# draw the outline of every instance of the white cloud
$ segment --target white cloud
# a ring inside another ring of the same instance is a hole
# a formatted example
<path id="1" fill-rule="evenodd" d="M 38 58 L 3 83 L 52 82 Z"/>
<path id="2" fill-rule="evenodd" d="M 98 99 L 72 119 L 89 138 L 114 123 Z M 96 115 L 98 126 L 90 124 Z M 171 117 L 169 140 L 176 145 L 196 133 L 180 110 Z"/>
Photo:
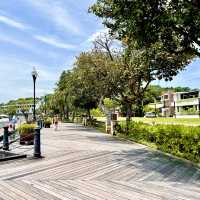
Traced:
<path id="1" fill-rule="evenodd" d="M 109 32 L 108 29 L 102 29 L 98 30 L 88 37 L 88 39 L 83 42 L 82 42 L 80 46 L 81 46 L 83 50 L 87 50 L 92 48 L 94 47 L 93 43 L 94 43 L 96 39 L 101 38 L 103 41 L 105 38 L 105 34 L 106 36 Z M 116 52 L 122 51 L 123 50 L 121 42 L 119 40 L 113 39 L 111 43 L 110 44 L 110 49 Z"/>
<path id="2" fill-rule="evenodd" d="M 74 45 L 63 43 L 63 42 L 51 37 L 46 37 L 38 35 L 37 35 L 33 37 L 35 38 L 35 39 L 41 42 L 45 43 L 49 45 L 51 45 L 58 48 L 69 49 L 74 49 L 77 47 Z"/>
<path id="3" fill-rule="evenodd" d="M 104 34 L 108 34 L 108 29 L 103 29 L 99 30 L 92 34 L 87 40 L 89 42 L 93 42 L 99 37 L 103 34 L 104 36 Z"/>
<path id="4" fill-rule="evenodd" d="M 26 2 L 28 2 L 38 10 L 41 12 L 51 21 L 58 27 L 63 30 L 68 30 L 66 31 L 71 32 L 77 34 L 81 34 L 80 25 L 74 18 L 72 18 L 68 11 L 68 10 L 64 4 L 61 3 L 63 2 L 56 0 L 58 1 L 46 0 L 26 0 Z"/>
<path id="5" fill-rule="evenodd" d="M 109 35 L 109 30 L 105 28 L 106 29 L 102 29 L 97 31 L 90 36 L 89 37 L 87 40 L 87 42 L 90 42 L 91 43 L 95 41 L 96 39 L 101 38 L 103 39 L 105 36 L 105 35 Z M 113 39 L 113 44 L 116 48 L 119 47 L 121 48 L 121 42 L 119 40 L 115 39 Z"/>
<path id="6" fill-rule="evenodd" d="M 30 46 L 30 41 L 24 41 L 19 38 L 15 38 L 11 36 L 2 34 L 0 32 L 0 42 L 7 43 L 5 44 L 10 44 L 16 46 L 19 50 L 24 49 L 29 51 L 35 54 L 36 55 L 40 55 L 44 54 L 45 48 L 43 48 L 43 49 L 37 46 L 38 45 L 34 43 L 33 44 L 31 39 L 31 45 Z M 72 50 L 76 48 L 74 45 L 66 44 L 59 42 L 53 39 L 48 38 L 43 38 L 38 36 L 37 40 L 41 40 L 40 41 L 59 48 L 69 49 Z M 61 57 L 58 53 L 54 51 L 49 50 L 45 52 L 45 57 L 50 58 L 52 62 L 55 60 L 56 60 Z M 33 37 L 36 39 L 34 35 Z"/>
<path id="7" fill-rule="evenodd" d="M 30 28 L 26 25 L 20 22 L 14 20 L 8 17 L 1 15 L 0 16 L 0 22 L 12 27 L 22 30 L 23 30 Z"/>
<path id="8" fill-rule="evenodd" d="M 100 34 L 104 34 L 108 33 L 108 30 L 106 29 L 101 29 L 99 30 L 98 30 L 91 35 L 84 41 L 80 44 L 81 50 L 87 50 L 92 48 L 93 46 L 93 42 L 100 36 L 102 35 Z"/>
<path id="9" fill-rule="evenodd" d="M 193 43 L 194 47 L 200 52 L 200 47 L 197 43 Z"/>

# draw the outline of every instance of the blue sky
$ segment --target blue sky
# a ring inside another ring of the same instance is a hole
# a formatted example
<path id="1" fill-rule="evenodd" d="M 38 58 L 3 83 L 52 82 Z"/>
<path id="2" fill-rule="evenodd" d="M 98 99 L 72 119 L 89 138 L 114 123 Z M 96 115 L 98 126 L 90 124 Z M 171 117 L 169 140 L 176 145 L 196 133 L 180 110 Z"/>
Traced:
<path id="1" fill-rule="evenodd" d="M 35 66 L 39 73 L 37 85 L 37 97 L 52 92 L 59 77 L 60 73 L 64 70 L 72 68 L 75 58 L 80 52 L 88 49 L 91 45 L 92 38 L 104 29 L 101 21 L 91 14 L 87 14 L 88 6 L 95 2 L 95 0 L 8 0 L 10 1 L 0 0 L 0 78 L 1 82 L 0 87 L 0 102 L 4 102 L 11 99 L 15 99 L 21 97 L 28 97 L 32 96 L 32 81 L 31 72 L 34 66 Z M 174 86 L 179 85 L 197 88 L 200 81 L 200 70 L 198 66 L 200 61 L 196 60 L 192 64 L 188 66 L 186 71 L 182 72 L 171 83 L 155 82 L 166 86 Z"/>

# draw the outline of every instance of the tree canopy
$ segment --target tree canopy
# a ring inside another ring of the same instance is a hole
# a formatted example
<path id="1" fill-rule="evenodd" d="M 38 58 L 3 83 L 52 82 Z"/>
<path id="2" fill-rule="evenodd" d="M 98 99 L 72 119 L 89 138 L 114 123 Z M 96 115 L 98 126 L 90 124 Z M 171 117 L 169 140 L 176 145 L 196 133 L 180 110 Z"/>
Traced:
<path id="1" fill-rule="evenodd" d="M 164 89 L 157 86 L 150 85 L 155 79 L 170 81 L 191 62 L 194 58 L 199 57 L 198 47 L 200 43 L 200 5 L 198 0 L 133 0 L 97 0 L 89 9 L 89 11 L 102 19 L 105 26 L 109 30 L 109 34 L 100 34 L 94 42 L 94 48 L 82 53 L 76 57 L 73 69 L 68 71 L 63 71 L 57 84 L 54 94 L 51 99 L 51 105 L 54 112 L 62 112 L 64 116 L 71 111 L 75 109 L 79 109 L 86 110 L 90 115 L 90 110 L 99 106 L 102 112 L 105 105 L 105 99 L 110 103 L 115 102 L 116 105 L 120 105 L 125 112 L 128 119 L 132 114 L 133 110 L 137 116 L 142 116 L 143 112 L 143 106 L 150 102 L 158 100 L 159 95 Z M 189 91 L 189 88 L 176 87 L 174 91 Z M 119 45 L 112 45 L 117 41 Z"/>
<path id="2" fill-rule="evenodd" d="M 118 0 L 97 0 L 95 4 L 90 7 L 89 11 L 102 18 L 105 25 L 110 30 L 111 34 L 117 35 L 117 38 L 128 44 L 132 44 L 137 48 L 150 48 L 157 43 L 162 43 L 162 48 L 171 53 L 175 53 L 179 55 L 185 53 L 199 57 L 200 53 L 197 49 L 196 45 L 200 46 L 200 4 L 198 0 L 142 0 L 131 0 L 133 1 L 126 0 L 122 1 Z"/>

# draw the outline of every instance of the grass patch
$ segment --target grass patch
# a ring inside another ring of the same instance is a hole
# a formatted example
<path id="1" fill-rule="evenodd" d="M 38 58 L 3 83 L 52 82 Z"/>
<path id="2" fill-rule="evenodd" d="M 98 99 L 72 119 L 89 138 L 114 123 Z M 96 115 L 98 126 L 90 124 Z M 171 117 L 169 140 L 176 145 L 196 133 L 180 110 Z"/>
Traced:
<path id="1" fill-rule="evenodd" d="M 198 118 L 138 118 L 140 117 L 136 118 L 137 117 L 131 119 L 134 120 L 132 121 L 147 123 L 172 123 L 177 124 L 192 125 L 200 125 L 200 119 Z"/>
<path id="2" fill-rule="evenodd" d="M 198 118 L 158 118 L 160 117 L 156 118 L 150 118 L 136 117 L 132 117 L 132 119 L 130 120 L 137 122 L 150 123 L 155 124 L 153 123 L 158 124 L 163 124 L 161 123 L 166 124 L 168 123 L 173 124 L 178 124 L 190 126 L 191 124 L 191 126 L 195 125 L 195 126 L 199 125 L 200 127 L 200 119 Z M 106 117 L 97 117 L 97 120 L 100 121 L 104 122 L 106 121 Z M 126 118 L 124 117 L 119 117 L 118 121 L 122 122 L 126 120 Z"/>
<path id="3" fill-rule="evenodd" d="M 101 132 L 106 133 L 106 129 L 105 131 L 106 127 L 105 129 L 105 123 L 100 121 L 96 121 L 92 124 L 90 125 L 93 127 L 94 127 Z"/>

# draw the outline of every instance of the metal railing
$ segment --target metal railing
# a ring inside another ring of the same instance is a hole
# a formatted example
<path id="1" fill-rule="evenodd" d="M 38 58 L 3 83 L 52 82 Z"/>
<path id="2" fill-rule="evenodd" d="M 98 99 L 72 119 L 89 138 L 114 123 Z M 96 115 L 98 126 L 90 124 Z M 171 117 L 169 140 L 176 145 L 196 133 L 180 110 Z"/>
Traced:
<path id="1" fill-rule="evenodd" d="M 10 146 L 15 144 L 16 145 L 12 147 L 12 151 L 20 147 L 21 146 L 20 141 L 26 141 L 26 139 L 30 137 L 30 134 L 23 136 L 19 134 L 17 130 L 10 131 L 9 132 L 8 127 L 4 127 L 4 132 L 2 136 L 0 136 L 0 149 L 4 150 L 5 151 L 9 151 L 10 147 Z M 33 156 L 37 158 L 40 158 L 41 156 L 40 132 L 40 131 L 42 127 L 42 123 L 40 122 L 37 123 L 38 127 L 35 128 L 34 134 L 34 138 L 32 144 L 33 144 L 32 148 L 29 148 L 29 150 L 33 149 Z M 17 142 L 19 142 L 18 146 L 17 143 Z"/>

